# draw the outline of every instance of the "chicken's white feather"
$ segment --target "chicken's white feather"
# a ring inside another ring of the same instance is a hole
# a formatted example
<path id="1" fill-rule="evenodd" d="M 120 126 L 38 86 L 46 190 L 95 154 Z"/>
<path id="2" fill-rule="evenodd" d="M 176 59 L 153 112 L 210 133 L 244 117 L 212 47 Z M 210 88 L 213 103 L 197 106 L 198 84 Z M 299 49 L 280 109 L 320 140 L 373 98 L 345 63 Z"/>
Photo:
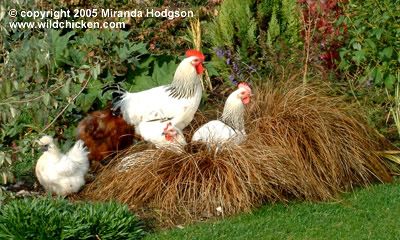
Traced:
<path id="1" fill-rule="evenodd" d="M 39 145 L 43 147 L 44 146 L 48 148 L 41 156 L 38 160 L 35 170 L 37 178 L 47 191 L 49 191 L 58 195 L 67 195 L 71 193 L 78 192 L 85 182 L 84 177 L 88 170 L 89 164 L 87 151 L 82 140 L 77 141 L 75 144 L 66 155 L 59 152 L 51 137 L 45 136 L 39 140 Z"/>
<path id="2" fill-rule="evenodd" d="M 170 119 L 173 125 L 180 130 L 187 126 L 192 120 L 201 100 L 202 94 L 202 86 L 200 77 L 192 63 L 196 57 L 188 57 L 180 63 L 175 73 L 171 84 L 157 87 L 147 90 L 135 93 L 125 92 L 122 95 L 120 100 L 116 101 L 113 107 L 115 109 L 120 109 L 124 119 L 130 124 L 135 126 L 138 129 L 139 124 L 148 120 L 164 118 Z M 145 138 L 143 135 L 142 128 L 135 132 Z"/>
<path id="3" fill-rule="evenodd" d="M 143 135 L 147 137 L 144 140 L 152 142 L 158 148 L 163 148 L 169 151 L 180 153 L 182 153 L 184 148 L 187 144 L 187 143 L 183 134 L 179 129 L 175 128 L 170 122 L 154 121 L 150 122 L 143 122 L 139 124 L 139 128 L 141 126 Z M 123 172 L 126 171 L 138 163 L 145 163 L 152 160 L 150 156 L 156 150 L 152 149 L 141 152 L 136 152 L 125 157 L 121 161 L 118 166 L 119 172 Z"/>
<path id="4" fill-rule="evenodd" d="M 240 88 L 230 94 L 226 101 L 224 108 L 223 113 L 220 120 L 213 120 L 207 123 L 202 126 L 193 134 L 192 138 L 192 142 L 197 142 L 195 141 L 203 142 L 210 146 L 213 145 L 218 145 L 227 143 L 234 144 L 239 144 L 246 140 L 246 134 L 244 126 L 244 102 L 248 103 L 251 92 L 248 92 L 250 88 L 246 85 L 248 89 Z"/>
<path id="5" fill-rule="evenodd" d="M 152 143 L 158 148 L 165 148 L 171 151 L 177 152 L 181 152 L 183 148 L 187 143 L 181 130 L 180 130 L 171 124 L 167 126 L 169 122 L 159 121 L 154 121 L 146 122 L 144 121 L 139 124 L 138 128 L 141 132 L 144 140 Z M 168 131 L 172 129 L 175 135 L 171 136 L 171 140 L 167 140 Z"/>

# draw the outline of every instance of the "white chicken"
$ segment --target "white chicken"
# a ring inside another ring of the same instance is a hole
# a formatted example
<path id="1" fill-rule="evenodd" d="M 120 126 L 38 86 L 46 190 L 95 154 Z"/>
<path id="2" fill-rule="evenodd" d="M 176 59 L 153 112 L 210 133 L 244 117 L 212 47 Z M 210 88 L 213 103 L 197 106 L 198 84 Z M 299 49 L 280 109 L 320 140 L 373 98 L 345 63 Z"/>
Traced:
<path id="1" fill-rule="evenodd" d="M 179 65 L 175 73 L 171 84 L 157 87 L 147 90 L 135 93 L 126 92 L 125 90 L 117 86 L 111 86 L 103 89 L 102 96 L 109 90 L 113 90 L 113 101 L 112 110 L 121 112 L 124 119 L 131 125 L 135 126 L 135 130 L 136 134 L 140 135 L 144 138 L 147 138 L 142 131 L 144 127 L 138 128 L 140 123 L 154 119 L 160 119 L 169 120 L 175 128 L 181 130 L 187 126 L 192 120 L 201 100 L 202 94 L 202 85 L 200 76 L 203 71 L 203 66 L 204 56 L 201 52 L 194 50 L 188 50 L 186 53 L 187 57 Z"/>
<path id="2" fill-rule="evenodd" d="M 247 138 L 244 125 L 244 104 L 250 103 L 250 96 L 252 95 L 252 91 L 250 87 L 245 83 L 240 83 L 237 90 L 236 90 L 230 94 L 226 101 L 222 115 L 219 120 L 213 120 L 205 124 L 198 129 L 194 134 L 192 138 L 192 142 L 196 142 L 196 141 L 205 143 L 209 146 L 219 145 L 224 143 L 239 144 L 243 142 Z"/>
<path id="3" fill-rule="evenodd" d="M 150 136 L 153 138 L 144 140 L 150 141 L 155 144 L 157 148 L 164 148 L 170 151 L 181 153 L 184 147 L 187 143 L 182 132 L 178 129 L 173 126 L 170 122 L 166 124 L 159 122 L 144 122 L 139 125 L 140 127 L 143 123 L 150 124 L 145 126 L 144 131 L 144 136 Z M 141 152 L 137 152 L 125 157 L 121 161 L 118 166 L 119 172 L 122 172 L 126 171 L 137 163 L 141 162 L 152 161 L 149 157 L 156 150 L 150 149 Z M 162 123 L 165 128 L 161 131 L 159 131 L 159 127 Z M 152 123 L 155 126 L 151 126 Z"/>
<path id="4" fill-rule="evenodd" d="M 171 122 L 165 122 L 159 120 L 155 121 L 151 121 L 141 122 L 138 127 L 143 134 L 144 140 L 152 143 L 158 148 L 166 148 L 172 151 L 178 152 L 182 151 L 183 148 L 187 143 L 181 130 L 173 126 Z"/>
<path id="5" fill-rule="evenodd" d="M 40 183 L 46 190 L 56 194 L 57 195 L 66 195 L 77 192 L 84 185 L 85 181 L 84 177 L 88 170 L 89 165 L 88 152 L 82 140 L 77 141 L 67 154 L 60 153 L 53 141 L 53 138 L 49 136 L 44 136 L 38 141 L 41 148 L 45 151 L 38 160 L 35 171 L 38 179 Z"/>

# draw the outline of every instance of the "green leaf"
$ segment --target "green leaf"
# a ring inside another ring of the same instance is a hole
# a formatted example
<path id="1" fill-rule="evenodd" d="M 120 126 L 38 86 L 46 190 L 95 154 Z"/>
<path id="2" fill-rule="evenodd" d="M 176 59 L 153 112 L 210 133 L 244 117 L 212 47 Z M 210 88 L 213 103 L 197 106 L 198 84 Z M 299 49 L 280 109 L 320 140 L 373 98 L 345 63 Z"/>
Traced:
<path id="1" fill-rule="evenodd" d="M 134 78 L 134 82 L 128 90 L 130 92 L 137 92 L 149 89 L 155 87 L 156 85 L 152 78 L 148 76 L 138 76 Z"/>
<path id="2" fill-rule="evenodd" d="M 391 57 L 393 52 L 393 48 L 391 47 L 386 47 L 385 50 L 384 48 L 382 52 L 381 52 L 383 56 L 389 58 Z"/>
<path id="3" fill-rule="evenodd" d="M 354 53 L 354 57 L 353 60 L 358 64 L 360 64 L 363 59 L 364 61 L 365 57 L 364 57 L 366 53 L 362 48 L 361 50 L 359 50 Z"/>
<path id="4" fill-rule="evenodd" d="M 393 88 L 393 86 L 396 81 L 396 79 L 394 75 L 393 74 L 390 74 L 386 75 L 384 82 L 384 83 L 387 89 L 388 88 L 390 90 L 394 89 Z"/>
<path id="5" fill-rule="evenodd" d="M 65 84 L 65 85 L 61 90 L 62 96 L 65 97 L 69 96 L 70 92 L 69 90 L 70 88 L 71 78 L 69 78 Z"/>
<path id="6" fill-rule="evenodd" d="M 100 65 L 98 64 L 96 64 L 95 68 L 91 69 L 91 73 L 92 77 L 93 80 L 97 80 L 97 78 L 100 73 Z"/>
<path id="7" fill-rule="evenodd" d="M 0 153 L 0 168 L 3 166 L 5 158 L 5 154 L 2 150 Z"/>
<path id="8" fill-rule="evenodd" d="M 168 84 L 169 84 L 172 82 L 173 76 L 177 67 L 177 64 L 173 61 L 167 62 L 169 63 L 164 62 L 161 67 L 156 62 L 152 76 L 153 80 L 156 82 L 157 86 Z"/>
<path id="9" fill-rule="evenodd" d="M 69 52 L 72 60 L 73 62 L 73 66 L 78 67 L 79 67 L 84 64 L 84 61 L 87 56 L 88 55 L 84 52 L 73 48 L 70 48 Z"/>
<path id="10" fill-rule="evenodd" d="M 381 36 L 384 31 L 384 29 L 376 29 L 374 30 L 373 31 L 373 35 L 374 33 L 376 37 L 379 41 L 381 37 Z"/>
<path id="11" fill-rule="evenodd" d="M 208 62 L 204 64 L 204 67 L 207 69 L 209 76 L 220 76 L 220 75 L 214 66 L 213 62 Z"/>
<path id="12" fill-rule="evenodd" d="M 92 104 L 97 97 L 97 94 L 89 93 L 91 94 L 81 94 L 77 99 L 77 105 L 79 105 L 82 109 L 83 111 L 87 112 L 90 108 L 92 105 Z"/>
<path id="13" fill-rule="evenodd" d="M 50 99 L 50 94 L 49 93 L 45 93 L 43 96 L 43 101 L 46 106 L 48 106 Z"/>
<path id="14" fill-rule="evenodd" d="M 131 47 L 130 50 L 132 52 L 138 51 L 140 54 L 144 54 L 148 53 L 147 48 L 146 46 L 148 45 L 142 42 L 137 44 L 136 44 Z"/>
<path id="15" fill-rule="evenodd" d="M 84 73 L 80 73 L 78 76 L 79 83 L 81 83 L 85 80 L 86 74 Z"/>
<path id="16" fill-rule="evenodd" d="M 58 30 L 49 29 L 47 33 L 49 34 L 48 40 L 53 49 L 54 57 L 56 61 L 56 65 L 60 65 L 60 62 L 63 58 L 62 53 L 66 50 L 69 39 L 74 35 L 75 35 L 75 31 L 71 31 L 67 33 L 61 37 L 58 35 L 62 32 Z"/>
<path id="17" fill-rule="evenodd" d="M 368 45 L 373 49 L 376 49 L 376 46 L 374 42 L 370 39 L 367 39 L 365 40 Z"/>
<path id="18" fill-rule="evenodd" d="M 377 69 L 376 67 L 376 72 L 374 82 L 375 84 L 379 84 L 381 81 L 383 77 L 383 75 L 381 71 L 381 69 L 379 66 Z"/>

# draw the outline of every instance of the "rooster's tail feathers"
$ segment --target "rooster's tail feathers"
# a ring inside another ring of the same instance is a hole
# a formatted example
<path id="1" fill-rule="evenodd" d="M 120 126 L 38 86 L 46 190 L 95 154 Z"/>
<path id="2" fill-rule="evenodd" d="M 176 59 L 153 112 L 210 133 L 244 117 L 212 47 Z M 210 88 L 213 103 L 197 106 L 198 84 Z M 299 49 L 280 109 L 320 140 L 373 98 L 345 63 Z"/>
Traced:
<path id="1" fill-rule="evenodd" d="M 112 94 L 113 99 L 114 99 L 121 96 L 125 93 L 126 93 L 126 90 L 122 88 L 122 87 L 117 84 L 114 85 L 108 86 L 107 86 L 102 89 L 101 96 L 104 97 L 105 93 L 109 91 L 113 91 Z"/>
<path id="2" fill-rule="evenodd" d="M 111 111 L 113 116 L 118 116 L 121 114 L 120 111 L 120 106 L 121 100 L 122 100 L 124 95 L 127 91 L 117 84 L 109 86 L 103 88 L 102 91 L 101 96 L 104 97 L 105 93 L 109 91 L 112 91 L 112 102 Z"/>

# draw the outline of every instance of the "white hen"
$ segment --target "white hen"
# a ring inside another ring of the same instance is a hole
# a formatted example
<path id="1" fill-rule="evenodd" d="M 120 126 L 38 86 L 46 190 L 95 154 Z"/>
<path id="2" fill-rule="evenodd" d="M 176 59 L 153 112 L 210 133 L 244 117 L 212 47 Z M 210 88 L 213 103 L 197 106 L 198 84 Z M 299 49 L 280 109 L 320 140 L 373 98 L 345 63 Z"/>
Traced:
<path id="1" fill-rule="evenodd" d="M 144 134 L 146 136 L 152 137 L 144 140 L 149 141 L 155 144 L 157 148 L 164 148 L 171 151 L 179 153 L 183 152 L 183 148 L 187 143 L 182 132 L 178 129 L 172 126 L 171 122 L 167 123 L 163 123 L 158 121 L 152 122 L 142 122 L 139 126 L 145 125 L 143 129 L 145 131 Z M 137 163 L 141 162 L 143 163 L 151 160 L 150 156 L 154 153 L 155 149 L 151 149 L 140 152 L 137 152 L 123 158 L 120 163 L 118 167 L 120 172 L 126 171 Z"/>
<path id="2" fill-rule="evenodd" d="M 35 171 L 40 184 L 43 185 L 46 190 L 59 195 L 66 195 L 77 192 L 85 183 L 84 177 L 88 170 L 89 164 L 88 153 L 82 140 L 77 141 L 67 154 L 60 153 L 53 141 L 53 138 L 49 136 L 44 136 L 39 141 L 40 147 L 45 151 L 38 160 Z"/>
<path id="3" fill-rule="evenodd" d="M 112 110 L 121 112 L 123 117 L 130 125 L 134 125 L 136 133 L 147 139 L 147 137 L 143 135 L 142 128 L 138 128 L 139 124 L 144 121 L 148 121 L 154 119 L 167 119 L 171 121 L 173 126 L 180 130 L 187 126 L 192 120 L 201 100 L 202 94 L 202 87 L 200 75 L 203 71 L 203 67 L 202 63 L 204 59 L 204 55 L 200 52 L 193 50 L 188 50 L 186 53 L 187 57 L 180 63 L 175 73 L 171 84 L 157 87 L 147 90 L 135 93 L 130 93 L 116 86 L 107 87 L 102 90 L 102 95 L 109 90 L 113 90 L 113 103 Z"/>
<path id="4" fill-rule="evenodd" d="M 183 147 L 187 144 L 182 131 L 177 128 L 173 126 L 171 122 L 165 122 L 157 120 L 158 121 L 151 121 L 141 122 L 137 128 L 143 133 L 144 140 L 152 143 L 158 148 L 166 148 L 172 151 L 181 151 Z"/>
<path id="5" fill-rule="evenodd" d="M 244 126 L 244 104 L 250 103 L 251 89 L 246 83 L 241 83 L 236 91 L 232 92 L 227 99 L 224 108 L 223 113 L 219 120 L 214 120 L 207 123 L 199 128 L 194 134 L 192 138 L 192 142 L 196 141 L 205 143 L 209 146 L 217 145 L 225 143 L 239 144 L 243 142 L 246 138 L 246 134 Z"/>

